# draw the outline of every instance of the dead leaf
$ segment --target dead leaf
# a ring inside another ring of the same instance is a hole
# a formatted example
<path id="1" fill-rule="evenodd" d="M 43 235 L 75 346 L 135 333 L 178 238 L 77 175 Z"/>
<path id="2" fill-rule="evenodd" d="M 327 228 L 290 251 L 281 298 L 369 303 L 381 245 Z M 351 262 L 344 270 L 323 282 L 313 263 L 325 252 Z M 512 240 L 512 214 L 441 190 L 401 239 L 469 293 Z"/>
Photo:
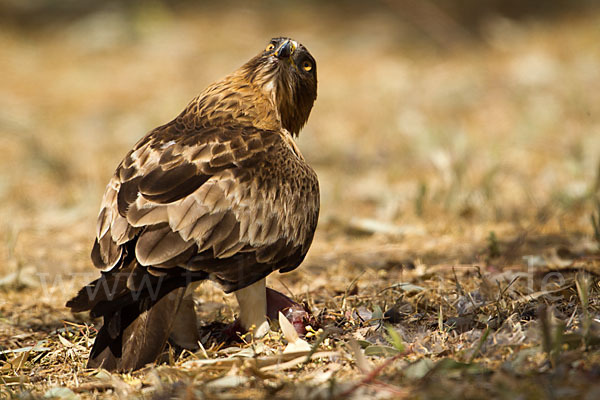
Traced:
<path id="1" fill-rule="evenodd" d="M 284 315 L 279 311 L 279 322 L 280 326 L 285 338 L 289 343 L 283 351 L 284 354 L 289 353 L 294 353 L 306 351 L 311 351 L 311 346 L 304 340 L 299 338 L 298 334 L 294 327 Z"/>
<path id="2" fill-rule="evenodd" d="M 361 348 L 359 343 L 354 339 L 350 339 L 349 346 L 352 351 L 356 365 L 363 374 L 367 373 L 373 369 L 373 365 L 365 356 Z"/>

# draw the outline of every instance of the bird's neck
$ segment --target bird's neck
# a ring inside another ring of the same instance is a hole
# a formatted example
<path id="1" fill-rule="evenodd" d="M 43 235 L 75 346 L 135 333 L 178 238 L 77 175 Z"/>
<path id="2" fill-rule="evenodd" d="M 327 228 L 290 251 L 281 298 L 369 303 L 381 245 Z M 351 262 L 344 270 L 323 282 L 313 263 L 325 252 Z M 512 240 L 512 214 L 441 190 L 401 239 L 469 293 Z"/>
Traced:
<path id="1" fill-rule="evenodd" d="M 245 126 L 253 126 L 261 129 L 278 130 L 282 129 L 281 118 L 275 104 L 275 99 L 267 93 L 246 80 L 243 76 L 234 73 L 220 81 L 211 85 L 188 105 L 186 111 L 194 114 L 194 119 L 198 126 L 208 125 L 214 126 L 235 124 Z"/>

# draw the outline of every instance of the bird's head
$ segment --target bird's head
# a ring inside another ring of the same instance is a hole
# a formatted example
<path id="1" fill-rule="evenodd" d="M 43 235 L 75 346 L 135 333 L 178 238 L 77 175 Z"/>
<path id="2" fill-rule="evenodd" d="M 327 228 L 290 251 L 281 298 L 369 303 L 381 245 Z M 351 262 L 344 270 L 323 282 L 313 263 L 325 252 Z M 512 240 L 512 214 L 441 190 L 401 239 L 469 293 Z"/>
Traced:
<path id="1" fill-rule="evenodd" d="M 244 65 L 242 69 L 249 80 L 267 93 L 274 101 L 280 116 L 283 127 L 296 136 L 308 119 L 311 110 L 317 95 L 317 84 L 316 63 L 313 57 L 303 45 L 289 38 L 279 37 L 271 40 L 263 51 Z"/>

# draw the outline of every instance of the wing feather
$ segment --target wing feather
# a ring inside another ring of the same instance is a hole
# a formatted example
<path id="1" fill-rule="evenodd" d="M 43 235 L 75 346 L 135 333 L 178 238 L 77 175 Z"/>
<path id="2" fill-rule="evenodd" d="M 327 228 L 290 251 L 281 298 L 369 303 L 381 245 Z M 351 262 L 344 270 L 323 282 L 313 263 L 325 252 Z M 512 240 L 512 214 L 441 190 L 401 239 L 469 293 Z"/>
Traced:
<path id="1" fill-rule="evenodd" d="M 135 227 L 141 227 L 149 225 L 154 225 L 168 220 L 168 207 L 165 205 L 155 204 L 148 201 L 144 198 L 140 196 L 129 208 L 127 215 L 127 219 L 128 223 Z"/>
<path id="2" fill-rule="evenodd" d="M 222 241 L 228 237 L 232 232 L 237 224 L 237 221 L 234 214 L 231 212 L 226 212 L 219 224 L 215 225 L 211 232 L 211 234 L 202 240 L 202 246 L 199 245 L 199 252 L 205 251 L 212 247 L 218 247 Z"/>
<path id="3" fill-rule="evenodd" d="M 207 213 L 207 208 L 195 201 L 191 195 L 179 201 L 178 205 L 173 205 L 166 207 L 169 224 L 174 231 L 180 231 L 184 228 L 196 222 L 201 216 Z"/>
<path id="4" fill-rule="evenodd" d="M 138 192 L 147 199 L 160 203 L 170 203 L 182 198 L 190 194 L 210 178 L 210 176 L 198 173 L 196 165 L 187 161 L 183 161 L 182 163 L 169 169 L 165 170 L 161 166 L 154 169 L 142 177 L 137 188 Z"/>
<path id="5" fill-rule="evenodd" d="M 123 253 L 122 247 L 112 240 L 112 235 L 106 234 L 101 238 L 96 240 L 93 247 L 91 257 L 95 266 L 104 270 L 107 269 L 111 269 L 117 265 Z"/>
<path id="6" fill-rule="evenodd" d="M 226 258 L 231 256 L 243 248 L 246 244 L 240 241 L 240 225 L 237 220 L 229 235 L 213 246 L 213 253 L 215 257 L 220 258 Z"/>
<path id="7" fill-rule="evenodd" d="M 126 254 L 134 252 L 139 264 L 153 274 L 162 274 L 174 265 L 213 274 L 227 291 L 242 287 L 277 269 L 292 269 L 300 263 L 310 244 L 318 215 L 318 187 L 314 172 L 282 137 L 282 133 L 250 127 L 189 128 L 176 121 L 152 132 L 139 142 L 123 161 L 107 187 L 98 219 L 97 238 L 92 254 L 95 265 L 106 271 L 120 266 Z M 122 250 L 128 243 L 135 245 L 127 253 Z"/>
<path id="8" fill-rule="evenodd" d="M 204 241 L 210 234 L 216 225 L 220 223 L 224 216 L 226 212 L 218 212 L 214 213 L 207 213 L 198 218 L 194 224 L 191 228 L 188 235 L 190 238 L 194 238 L 199 245 L 202 246 Z M 186 233 L 183 230 L 182 233 Z"/>
<path id="9" fill-rule="evenodd" d="M 136 257 L 140 264 L 145 266 L 154 265 L 159 265 L 167 262 L 185 251 L 195 243 L 192 241 L 185 241 L 178 233 L 173 231 L 166 223 L 154 225 L 146 229 L 140 236 L 137 241 L 135 249 Z"/>
<path id="10" fill-rule="evenodd" d="M 125 218 L 119 215 L 115 220 L 111 228 L 111 235 L 112 241 L 116 243 L 117 245 L 121 245 L 131 240 L 135 232 L 135 230 L 128 222 Z"/>
<path id="11" fill-rule="evenodd" d="M 110 216 L 111 210 L 103 206 L 97 218 L 97 226 L 96 233 L 98 238 L 104 236 L 108 231 L 110 229 L 111 215 Z"/>

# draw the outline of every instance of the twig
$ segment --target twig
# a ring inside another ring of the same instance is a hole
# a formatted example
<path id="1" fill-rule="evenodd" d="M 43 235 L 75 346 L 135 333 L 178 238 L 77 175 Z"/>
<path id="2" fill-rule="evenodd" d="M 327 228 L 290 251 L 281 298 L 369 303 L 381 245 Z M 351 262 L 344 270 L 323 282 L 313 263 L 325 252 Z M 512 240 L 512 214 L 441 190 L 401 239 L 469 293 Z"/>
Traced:
<path id="1" fill-rule="evenodd" d="M 285 284 L 286 283 L 281 280 L 278 280 L 278 281 L 285 289 L 289 294 L 292 299 L 295 299 L 296 297 L 295 295 L 289 287 L 289 286 Z"/>
<path id="2" fill-rule="evenodd" d="M 311 349 L 308 354 L 307 353 L 306 359 L 303 364 L 303 366 L 310 362 L 312 357 L 316 352 L 321 344 L 325 341 L 325 339 L 329 337 L 331 333 L 331 329 L 327 329 L 317 338 L 316 342 L 312 345 Z"/>
<path id="3" fill-rule="evenodd" d="M 384 369 L 396 360 L 405 355 L 405 351 L 404 353 L 400 353 L 388 359 L 375 368 L 359 382 L 347 390 L 335 397 L 337 399 L 346 399 L 354 392 L 360 387 L 366 384 L 373 383 L 380 383 L 382 382 L 377 382 L 376 378 L 382 371 Z M 385 384 L 385 386 L 391 386 L 393 385 Z"/>
<path id="4" fill-rule="evenodd" d="M 460 285 L 456 272 L 454 264 L 452 267 L 452 270 L 456 287 L 460 295 L 465 295 L 465 291 L 463 289 L 461 283 Z"/>
<path id="5" fill-rule="evenodd" d="M 476 347 L 474 351 L 469 359 L 468 363 L 471 364 L 474 360 L 476 356 L 480 351 L 483 346 L 484 343 L 489 335 L 492 329 L 488 326 L 478 342 Z"/>
<path id="6" fill-rule="evenodd" d="M 71 390 L 76 393 L 80 393 L 87 392 L 97 391 L 101 392 L 114 389 L 114 384 L 110 382 L 89 382 L 81 384 L 78 386 L 71 387 Z"/>
<path id="7" fill-rule="evenodd" d="M 346 300 L 349 293 L 352 288 L 358 281 L 362 276 L 364 273 L 364 271 L 354 278 L 346 288 L 344 294 L 342 298 L 342 302 L 341 307 L 340 307 L 342 311 L 346 311 Z"/>

